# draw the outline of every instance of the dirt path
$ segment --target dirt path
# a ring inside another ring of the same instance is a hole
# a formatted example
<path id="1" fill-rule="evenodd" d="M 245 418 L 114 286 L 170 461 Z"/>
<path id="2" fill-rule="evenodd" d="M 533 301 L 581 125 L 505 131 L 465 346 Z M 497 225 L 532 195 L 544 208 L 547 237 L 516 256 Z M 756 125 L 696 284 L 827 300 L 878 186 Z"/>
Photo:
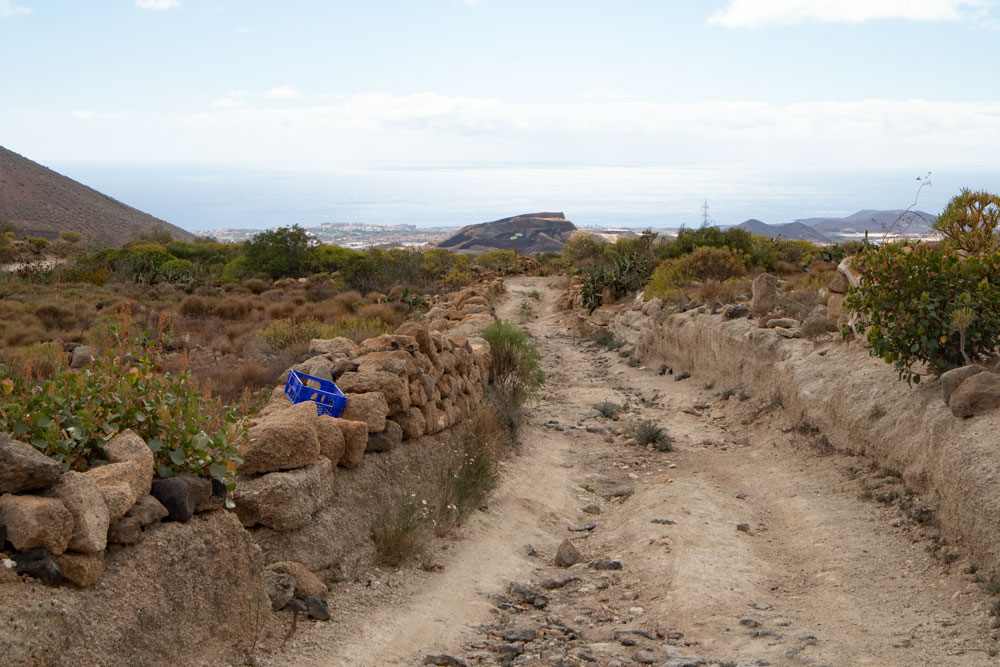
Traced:
<path id="1" fill-rule="evenodd" d="M 617 353 L 571 336 L 564 315 L 554 312 L 557 279 L 512 279 L 499 315 L 521 323 L 537 338 L 547 376 L 546 387 L 525 428 L 521 453 L 507 463 L 488 508 L 468 520 L 458 537 L 435 541 L 430 558 L 437 567 L 375 573 L 370 581 L 347 584 L 333 599 L 335 623 L 301 628 L 272 664 L 321 665 L 420 665 L 428 655 L 440 656 L 434 664 L 621 665 L 637 664 L 688 665 L 991 665 L 998 645 L 986 611 L 991 601 L 966 571 L 968 563 L 920 522 L 918 497 L 910 519 L 874 499 L 906 491 L 896 476 L 859 459 L 826 453 L 821 436 L 790 423 L 777 404 L 704 385 L 697 375 L 680 382 L 656 369 L 631 367 Z M 627 426 L 650 419 L 674 437 L 674 452 L 635 445 Z M 555 566 L 556 547 L 568 537 L 583 559 L 569 569 Z M 599 416 L 592 406 L 602 401 L 629 405 L 616 422 Z"/>

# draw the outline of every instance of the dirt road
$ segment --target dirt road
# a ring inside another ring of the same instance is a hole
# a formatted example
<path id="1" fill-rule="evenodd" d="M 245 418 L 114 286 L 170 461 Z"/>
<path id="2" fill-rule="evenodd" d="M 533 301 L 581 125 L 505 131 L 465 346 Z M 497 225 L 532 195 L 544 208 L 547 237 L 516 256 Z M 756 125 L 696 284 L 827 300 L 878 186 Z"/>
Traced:
<path id="1" fill-rule="evenodd" d="M 707 386 L 696 371 L 685 381 L 654 368 L 630 366 L 618 353 L 577 338 L 568 330 L 568 315 L 554 312 L 559 279 L 512 279 L 498 313 L 536 336 L 548 382 L 524 429 L 521 453 L 507 462 L 488 507 L 468 520 L 458 536 L 435 540 L 426 559 L 428 570 L 374 571 L 370 580 L 347 584 L 333 597 L 334 624 L 303 627 L 269 663 L 305 665 L 420 665 L 431 655 L 435 664 L 614 665 L 822 665 L 849 666 L 992 665 L 999 645 L 987 611 L 992 602 L 959 550 L 942 542 L 920 512 L 920 498 L 913 497 L 910 517 L 878 501 L 907 494 L 897 476 L 864 460 L 827 452 L 820 434 L 792 421 L 773 400 L 722 386 Z M 664 428 L 673 440 L 674 452 L 639 446 L 630 440 L 633 426 L 646 419 Z M 578 549 L 581 562 L 565 569 L 554 564 L 558 546 L 567 538 Z M 603 401 L 627 406 L 616 421 L 600 416 L 593 406 Z"/>

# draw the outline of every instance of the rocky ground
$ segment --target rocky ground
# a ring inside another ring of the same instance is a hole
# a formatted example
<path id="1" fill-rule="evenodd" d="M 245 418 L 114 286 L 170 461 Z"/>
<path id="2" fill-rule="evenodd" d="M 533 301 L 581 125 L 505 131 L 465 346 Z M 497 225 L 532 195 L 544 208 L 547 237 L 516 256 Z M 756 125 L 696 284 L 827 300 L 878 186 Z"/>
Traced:
<path id="1" fill-rule="evenodd" d="M 489 503 L 454 534 L 431 541 L 419 564 L 398 571 L 374 569 L 332 593 L 333 624 L 297 624 L 280 651 L 251 658 L 259 664 L 280 665 L 742 665 L 995 665 L 1000 645 L 989 609 L 994 600 L 959 546 L 945 543 L 935 530 L 931 508 L 909 490 L 895 471 L 882 469 L 865 459 L 832 453 L 821 434 L 785 414 L 779 402 L 745 388 L 706 385 L 696 369 L 645 367 L 573 334 L 573 314 L 555 312 L 559 279 L 512 279 L 499 315 L 521 323 L 534 335 L 542 353 L 548 383 L 523 432 L 521 451 L 502 466 L 502 479 Z M 635 428 L 646 420 L 665 429 L 672 441 L 672 452 L 635 443 Z M 616 419 L 604 417 L 593 407 L 603 401 L 625 407 Z"/>

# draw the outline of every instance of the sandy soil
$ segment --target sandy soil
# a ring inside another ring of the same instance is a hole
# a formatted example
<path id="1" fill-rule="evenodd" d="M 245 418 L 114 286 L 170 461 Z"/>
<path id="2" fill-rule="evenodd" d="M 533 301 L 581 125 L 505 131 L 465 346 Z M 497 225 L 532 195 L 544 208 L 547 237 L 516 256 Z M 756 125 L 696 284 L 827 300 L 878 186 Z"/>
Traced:
<path id="1" fill-rule="evenodd" d="M 259 663 L 278 665 L 420 665 L 428 655 L 447 654 L 468 664 L 700 664 L 677 656 L 696 656 L 711 665 L 997 665 L 997 636 L 987 612 L 992 602 L 959 552 L 942 543 L 935 530 L 876 500 L 886 493 L 907 493 L 897 478 L 864 459 L 830 454 L 820 435 L 797 427 L 780 407 L 749 396 L 725 396 L 696 375 L 681 382 L 652 368 L 629 366 L 620 355 L 573 336 L 570 315 L 554 311 L 559 279 L 513 278 L 498 314 L 522 325 L 537 338 L 548 382 L 523 431 L 522 451 L 504 464 L 501 482 L 488 503 L 453 536 L 433 540 L 422 567 L 375 571 L 332 592 L 333 624 L 301 623 L 280 652 L 260 657 Z M 663 452 L 635 445 L 626 429 L 640 420 L 652 420 L 674 437 L 675 451 Z M 540 609 L 518 600 L 508 587 L 512 581 L 537 590 L 554 582 Z M 569 537 L 583 555 L 582 563 L 563 569 L 552 562 L 559 543 Z M 592 406 L 602 400 L 630 406 L 617 422 L 599 416 Z M 535 641 L 504 639 L 512 628 L 536 630 Z M 587 564 L 602 559 L 620 560 L 621 571 L 597 570 Z M 588 521 L 597 525 L 591 530 L 569 531 Z M 599 514 L 582 512 L 587 505 L 599 506 Z"/>

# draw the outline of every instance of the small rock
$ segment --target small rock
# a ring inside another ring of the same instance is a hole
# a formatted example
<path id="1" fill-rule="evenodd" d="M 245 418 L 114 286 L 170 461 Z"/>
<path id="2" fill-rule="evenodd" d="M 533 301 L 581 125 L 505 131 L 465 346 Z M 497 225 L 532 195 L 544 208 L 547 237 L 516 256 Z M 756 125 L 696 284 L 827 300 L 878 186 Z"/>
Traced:
<path id="1" fill-rule="evenodd" d="M 947 371 L 940 376 L 943 402 L 948 404 L 954 391 L 966 380 L 974 375 L 981 373 L 986 369 L 972 364 Z"/>
<path id="2" fill-rule="evenodd" d="M 52 554 L 44 549 L 39 548 L 23 553 L 14 554 L 13 559 L 16 563 L 16 573 L 20 575 L 26 574 L 35 578 L 50 586 L 58 586 L 63 580 L 62 570 Z"/>
<path id="3" fill-rule="evenodd" d="M 750 628 L 757 628 L 761 627 L 761 623 L 754 619 L 748 618 L 744 618 L 739 621 L 740 625 Z"/>
<path id="4" fill-rule="evenodd" d="M 690 373 L 686 371 L 683 371 L 683 372 L 675 376 L 674 380 L 679 381 L 687 379 L 691 377 Z"/>
<path id="5" fill-rule="evenodd" d="M 561 588 L 571 583 L 580 581 L 580 577 L 563 577 L 561 578 L 551 578 L 543 580 L 540 585 L 544 589 L 549 590 L 553 590 Z"/>
<path id="6" fill-rule="evenodd" d="M 18 551 L 28 551 L 38 547 L 56 553 L 61 553 L 66 550 L 73 534 L 75 524 L 73 515 L 60 500 L 32 495 L 18 495 L 9 494 L 0 496 L 0 523 L 6 527 L 6 537 Z"/>
<path id="7" fill-rule="evenodd" d="M 745 532 L 750 533 L 750 523 L 738 523 L 736 526 L 736 530 L 740 532 Z"/>
<path id="8" fill-rule="evenodd" d="M 65 552 L 56 558 L 63 574 L 64 579 L 82 588 L 92 586 L 98 582 L 103 572 L 103 553 L 89 554 L 70 552 Z"/>
<path id="9" fill-rule="evenodd" d="M 173 521 L 186 522 L 192 517 L 197 506 L 208 501 L 212 494 L 212 484 L 210 480 L 185 474 L 181 474 L 165 479 L 158 479 L 153 481 L 151 493 L 168 511 L 168 520 Z"/>
<path id="10" fill-rule="evenodd" d="M 571 524 L 567 526 L 567 529 L 572 532 L 587 532 L 592 531 L 597 528 L 597 524 L 592 522 L 580 524 Z"/>
<path id="11" fill-rule="evenodd" d="M 601 513 L 601 509 L 599 505 L 591 503 L 582 508 L 582 512 L 596 515 Z"/>
<path id="12" fill-rule="evenodd" d="M 152 495 L 147 494 L 139 498 L 130 510 L 126 513 L 125 517 L 135 517 L 143 527 L 147 525 L 161 521 L 170 514 L 166 507 Z"/>
<path id="13" fill-rule="evenodd" d="M 622 570 L 624 565 L 618 560 L 605 560 L 592 561 L 589 565 L 592 569 L 601 570 Z"/>
<path id="14" fill-rule="evenodd" d="M 328 621 L 332 618 L 330 613 L 328 601 L 323 596 L 315 595 L 310 597 L 305 601 L 309 617 L 321 621 Z"/>
<path id="15" fill-rule="evenodd" d="M 271 601 L 273 611 L 281 610 L 294 597 L 295 585 L 295 579 L 290 574 L 264 570 L 264 575 L 266 587 L 266 591 Z"/>
<path id="16" fill-rule="evenodd" d="M 736 304 L 728 306 L 724 309 L 723 314 L 726 319 L 734 319 L 746 317 L 750 312 L 750 308 L 744 304 Z"/>
<path id="17" fill-rule="evenodd" d="M 634 656 L 635 661 L 641 664 L 654 664 L 657 660 L 656 656 L 652 652 L 648 651 L 638 651 Z"/>
<path id="18" fill-rule="evenodd" d="M 303 613 L 307 612 L 307 607 L 305 601 L 298 598 L 292 597 L 281 609 L 281 611 L 290 612 L 299 612 Z"/>
<path id="19" fill-rule="evenodd" d="M 558 566 L 563 567 L 569 567 L 581 561 L 581 555 L 574 545 L 566 538 L 559 546 L 556 554 L 555 561 Z"/>
<path id="20" fill-rule="evenodd" d="M 502 638 L 508 642 L 529 642 L 534 641 L 537 635 L 536 631 L 533 629 L 521 629 L 517 630 L 512 630 L 503 633 Z"/>
<path id="21" fill-rule="evenodd" d="M 126 516 L 110 525 L 108 531 L 107 542 L 114 544 L 132 544 L 137 543 L 141 538 L 142 530 L 142 525 L 139 517 L 134 516 L 130 517 Z"/>
<path id="22" fill-rule="evenodd" d="M 447 654 L 442 654 L 438 655 L 427 655 L 422 663 L 425 665 L 433 665 L 441 667 L 467 667 L 467 663 L 459 659 Z"/>
<path id="23" fill-rule="evenodd" d="M 992 410 L 1000 406 L 1000 374 L 989 372 L 975 374 L 963 381 L 951 395 L 949 403 L 953 414 L 957 417 L 966 418 Z"/>
<path id="24" fill-rule="evenodd" d="M 74 369 L 82 368 L 88 365 L 94 360 L 96 353 L 95 348 L 83 345 L 80 345 L 73 349 L 71 360 L 70 367 Z"/>

